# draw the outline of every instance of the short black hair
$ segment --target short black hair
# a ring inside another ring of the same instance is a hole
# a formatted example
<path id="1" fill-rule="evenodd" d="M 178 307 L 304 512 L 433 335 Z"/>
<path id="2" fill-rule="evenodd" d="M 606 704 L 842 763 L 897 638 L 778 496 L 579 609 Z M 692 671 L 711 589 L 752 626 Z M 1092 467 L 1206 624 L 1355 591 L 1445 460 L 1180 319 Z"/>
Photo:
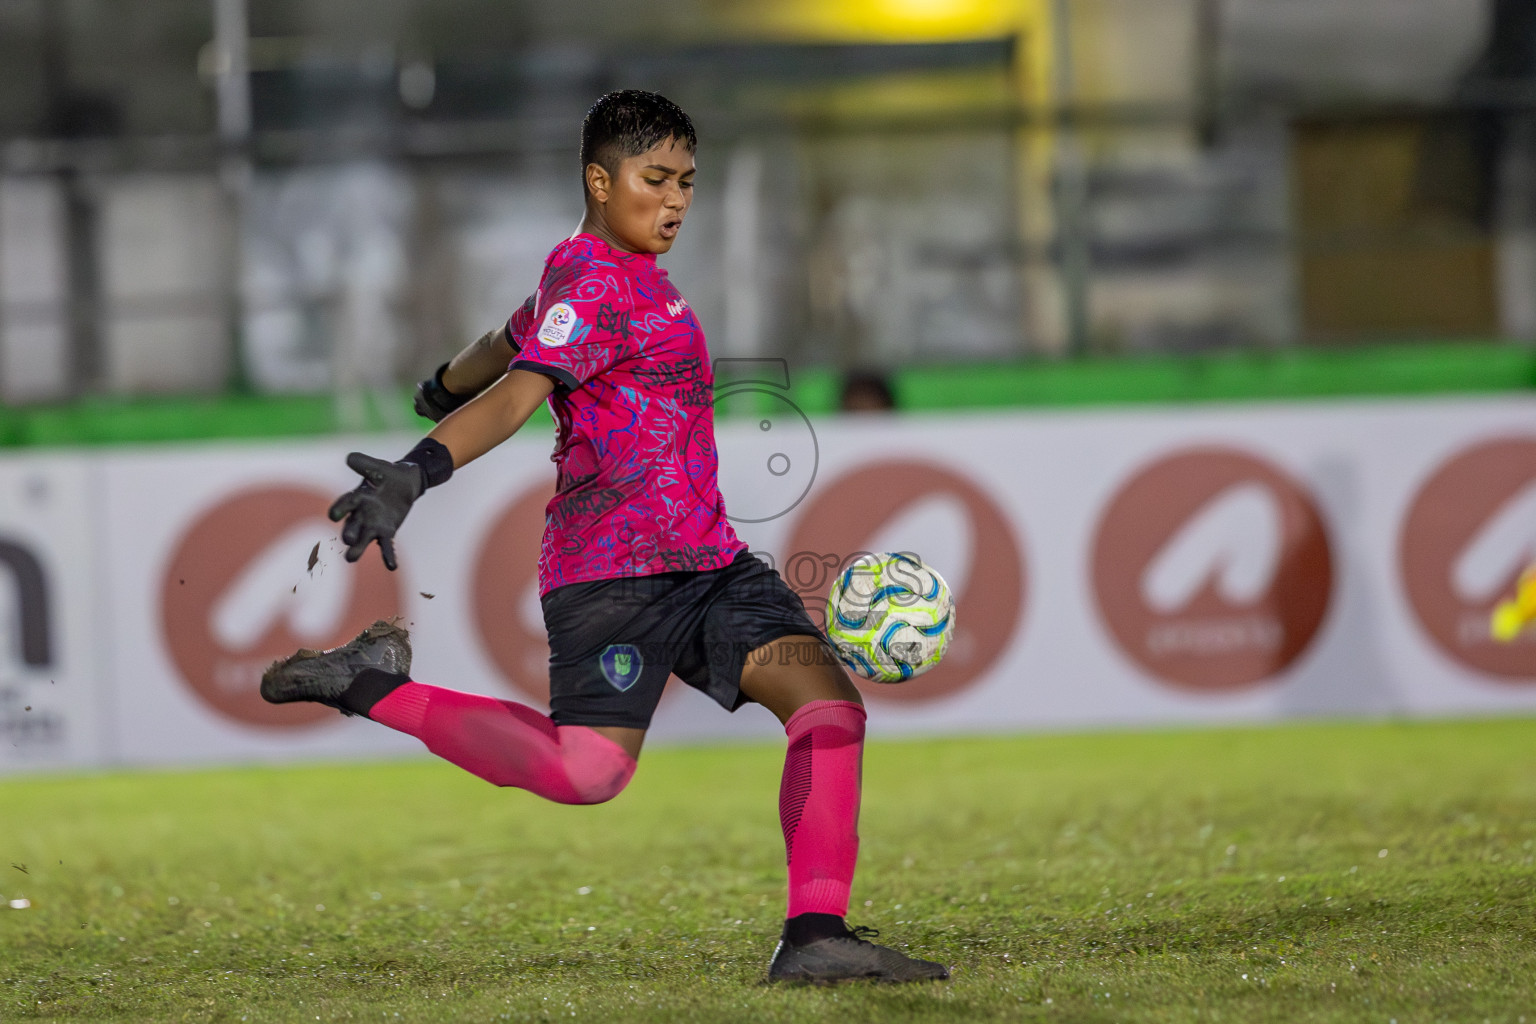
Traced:
<path id="1" fill-rule="evenodd" d="M 690 153 L 697 151 L 697 139 L 694 126 L 688 115 L 674 103 L 657 93 L 640 90 L 623 90 L 605 94 L 589 109 L 583 121 L 580 157 L 583 177 L 588 164 L 597 163 L 612 173 L 623 159 L 644 153 L 669 139 L 676 139 L 686 145 Z"/>

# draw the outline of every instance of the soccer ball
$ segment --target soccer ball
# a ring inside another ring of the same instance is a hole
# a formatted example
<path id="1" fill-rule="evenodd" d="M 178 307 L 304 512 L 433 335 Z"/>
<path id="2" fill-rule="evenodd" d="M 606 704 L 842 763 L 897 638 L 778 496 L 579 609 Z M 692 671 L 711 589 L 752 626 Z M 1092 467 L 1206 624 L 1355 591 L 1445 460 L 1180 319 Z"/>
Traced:
<path id="1" fill-rule="evenodd" d="M 885 683 L 903 682 L 929 670 L 940 661 L 952 635 L 955 619 L 954 600 L 942 576 L 913 555 L 905 553 L 866 554 L 850 564 L 835 580 L 828 599 L 827 633 L 840 659 L 851 670 L 868 679 Z"/>

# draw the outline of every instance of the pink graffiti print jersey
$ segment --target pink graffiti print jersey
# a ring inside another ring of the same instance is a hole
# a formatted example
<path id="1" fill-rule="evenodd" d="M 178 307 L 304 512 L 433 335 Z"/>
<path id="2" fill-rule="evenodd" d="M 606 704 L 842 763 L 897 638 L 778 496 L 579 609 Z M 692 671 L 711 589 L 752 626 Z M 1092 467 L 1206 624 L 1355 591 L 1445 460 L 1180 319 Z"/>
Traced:
<path id="1" fill-rule="evenodd" d="M 540 594 L 569 583 L 688 570 L 723 568 L 745 547 L 729 524 L 719 487 L 713 425 L 713 378 L 703 330 L 654 255 L 616 251 L 595 236 L 580 234 L 558 245 L 548 257 L 538 293 L 508 322 L 508 336 L 519 350 L 511 368 L 543 373 L 558 383 L 549 401 L 557 426 L 557 493 L 548 506 L 539 568 Z"/>

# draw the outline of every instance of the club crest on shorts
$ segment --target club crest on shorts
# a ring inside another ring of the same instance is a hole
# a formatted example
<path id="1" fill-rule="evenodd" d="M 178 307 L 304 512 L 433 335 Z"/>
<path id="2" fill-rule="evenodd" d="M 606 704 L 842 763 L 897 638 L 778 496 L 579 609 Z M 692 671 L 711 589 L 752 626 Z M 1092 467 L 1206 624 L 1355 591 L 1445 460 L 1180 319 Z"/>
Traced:
<path id="1" fill-rule="evenodd" d="M 609 683 L 621 692 L 628 690 L 639 680 L 643 666 L 643 660 L 639 650 L 634 645 L 624 644 L 609 645 L 600 657 L 600 663 L 603 674 Z"/>

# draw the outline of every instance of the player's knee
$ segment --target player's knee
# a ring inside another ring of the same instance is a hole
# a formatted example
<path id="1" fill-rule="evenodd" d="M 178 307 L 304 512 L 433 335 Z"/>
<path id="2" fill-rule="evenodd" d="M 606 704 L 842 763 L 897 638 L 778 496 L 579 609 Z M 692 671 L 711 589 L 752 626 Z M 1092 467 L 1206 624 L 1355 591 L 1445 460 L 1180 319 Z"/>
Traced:
<path id="1" fill-rule="evenodd" d="M 575 802 L 582 805 L 589 805 L 607 802 L 617 796 L 627 785 L 634 772 L 634 764 L 632 761 L 626 770 L 617 772 L 609 770 L 596 771 L 590 770 L 590 766 L 577 766 L 570 776 L 572 786 L 578 798 Z"/>
<path id="2" fill-rule="evenodd" d="M 617 744 L 591 730 L 580 727 L 561 727 L 562 760 L 576 803 L 586 805 L 602 803 L 612 799 L 625 789 L 636 769 L 636 761 Z"/>
<path id="3" fill-rule="evenodd" d="M 567 762 L 567 776 L 577 797 L 577 803 L 585 805 L 602 803 L 611 800 L 626 788 L 636 769 L 636 762 L 626 756 L 619 758 L 581 759 Z"/>

